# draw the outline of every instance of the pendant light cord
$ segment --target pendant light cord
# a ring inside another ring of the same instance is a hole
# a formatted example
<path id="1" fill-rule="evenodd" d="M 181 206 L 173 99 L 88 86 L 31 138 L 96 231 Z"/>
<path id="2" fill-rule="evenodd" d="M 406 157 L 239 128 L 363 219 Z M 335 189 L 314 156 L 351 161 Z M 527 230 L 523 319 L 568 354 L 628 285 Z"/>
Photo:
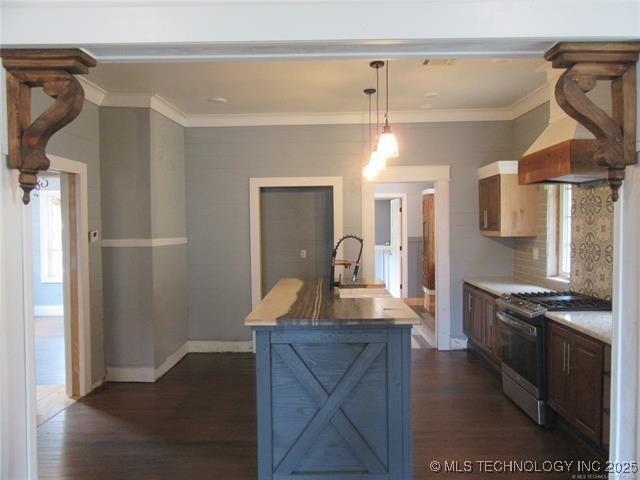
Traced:
<path id="1" fill-rule="evenodd" d="M 371 105 L 372 101 L 371 100 L 371 94 L 368 94 L 368 101 L 369 105 L 368 116 L 368 150 L 370 153 L 371 149 L 371 114 L 372 116 L 371 109 Z"/>
<path id="2" fill-rule="evenodd" d="M 376 135 L 379 135 L 379 68 L 376 68 Z"/>
<path id="3" fill-rule="evenodd" d="M 388 125 L 389 102 L 389 60 L 387 60 L 386 63 L 386 84 L 385 88 L 386 98 L 386 107 L 385 120 L 385 124 Z"/>

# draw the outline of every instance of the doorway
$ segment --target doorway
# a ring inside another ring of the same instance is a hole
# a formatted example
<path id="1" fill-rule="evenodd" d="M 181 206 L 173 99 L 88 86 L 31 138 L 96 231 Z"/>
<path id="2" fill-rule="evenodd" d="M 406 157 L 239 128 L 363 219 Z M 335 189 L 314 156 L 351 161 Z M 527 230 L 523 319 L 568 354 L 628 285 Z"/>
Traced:
<path id="1" fill-rule="evenodd" d="M 306 278 L 328 277 L 330 272 L 330 258 L 334 240 L 333 225 L 333 192 L 331 187 L 323 186 L 311 186 L 307 187 L 266 187 L 261 189 L 260 194 L 262 273 L 262 295 L 268 293 L 280 279 L 289 277 Z"/>
<path id="2" fill-rule="evenodd" d="M 406 253 L 407 245 L 407 193 L 385 193 L 375 192 L 375 199 L 375 275 L 376 279 L 382 280 L 390 294 L 396 298 L 406 298 L 408 262 Z"/>
<path id="3" fill-rule="evenodd" d="M 66 175 L 48 171 L 41 178 L 32 206 L 33 300 L 35 364 L 36 398 L 36 418 L 39 426 L 73 403 L 79 393 L 77 371 L 74 375 L 74 366 L 78 362 L 73 348 L 74 338 L 77 333 L 71 330 L 71 318 L 73 314 L 70 279 L 72 264 L 69 240 L 65 234 L 69 229 L 70 214 L 68 198 L 69 190 Z"/>

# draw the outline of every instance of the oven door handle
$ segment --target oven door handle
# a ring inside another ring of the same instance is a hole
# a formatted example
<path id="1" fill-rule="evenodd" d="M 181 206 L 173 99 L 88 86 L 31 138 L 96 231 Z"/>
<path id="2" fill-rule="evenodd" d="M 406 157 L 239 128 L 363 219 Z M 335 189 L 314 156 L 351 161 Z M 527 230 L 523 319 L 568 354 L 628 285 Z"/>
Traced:
<path id="1" fill-rule="evenodd" d="M 536 328 L 521 321 L 503 312 L 497 312 L 497 316 L 501 322 L 518 331 L 528 336 L 533 337 L 537 337 L 537 330 Z"/>

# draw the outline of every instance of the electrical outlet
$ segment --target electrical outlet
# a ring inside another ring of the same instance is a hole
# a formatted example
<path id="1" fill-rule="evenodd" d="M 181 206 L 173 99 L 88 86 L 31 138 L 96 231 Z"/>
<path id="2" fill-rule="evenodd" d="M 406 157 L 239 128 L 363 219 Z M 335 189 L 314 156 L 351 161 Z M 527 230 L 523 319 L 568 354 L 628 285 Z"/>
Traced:
<path id="1" fill-rule="evenodd" d="M 536 247 L 534 247 L 533 250 L 533 260 L 539 260 L 539 249 Z"/>
<path id="2" fill-rule="evenodd" d="M 301 259 L 305 259 L 307 254 L 307 253 L 306 249 L 302 249 L 301 251 L 300 249 L 300 257 Z"/>

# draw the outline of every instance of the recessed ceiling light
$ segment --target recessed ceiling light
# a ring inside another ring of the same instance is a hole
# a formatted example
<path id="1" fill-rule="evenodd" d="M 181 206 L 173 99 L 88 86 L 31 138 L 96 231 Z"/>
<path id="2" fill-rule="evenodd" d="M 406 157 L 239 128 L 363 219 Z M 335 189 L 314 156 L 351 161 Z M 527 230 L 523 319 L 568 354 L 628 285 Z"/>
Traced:
<path id="1" fill-rule="evenodd" d="M 439 92 L 433 91 L 432 92 L 428 92 L 424 94 L 424 97 L 428 98 L 435 97 L 439 96 L 440 94 Z"/>
<path id="2" fill-rule="evenodd" d="M 428 103 L 424 104 L 419 107 L 422 109 L 431 109 L 433 105 Z"/>
<path id="3" fill-rule="evenodd" d="M 208 102 L 222 104 L 227 103 L 228 100 L 226 98 L 222 97 L 212 97 L 208 98 Z"/>

